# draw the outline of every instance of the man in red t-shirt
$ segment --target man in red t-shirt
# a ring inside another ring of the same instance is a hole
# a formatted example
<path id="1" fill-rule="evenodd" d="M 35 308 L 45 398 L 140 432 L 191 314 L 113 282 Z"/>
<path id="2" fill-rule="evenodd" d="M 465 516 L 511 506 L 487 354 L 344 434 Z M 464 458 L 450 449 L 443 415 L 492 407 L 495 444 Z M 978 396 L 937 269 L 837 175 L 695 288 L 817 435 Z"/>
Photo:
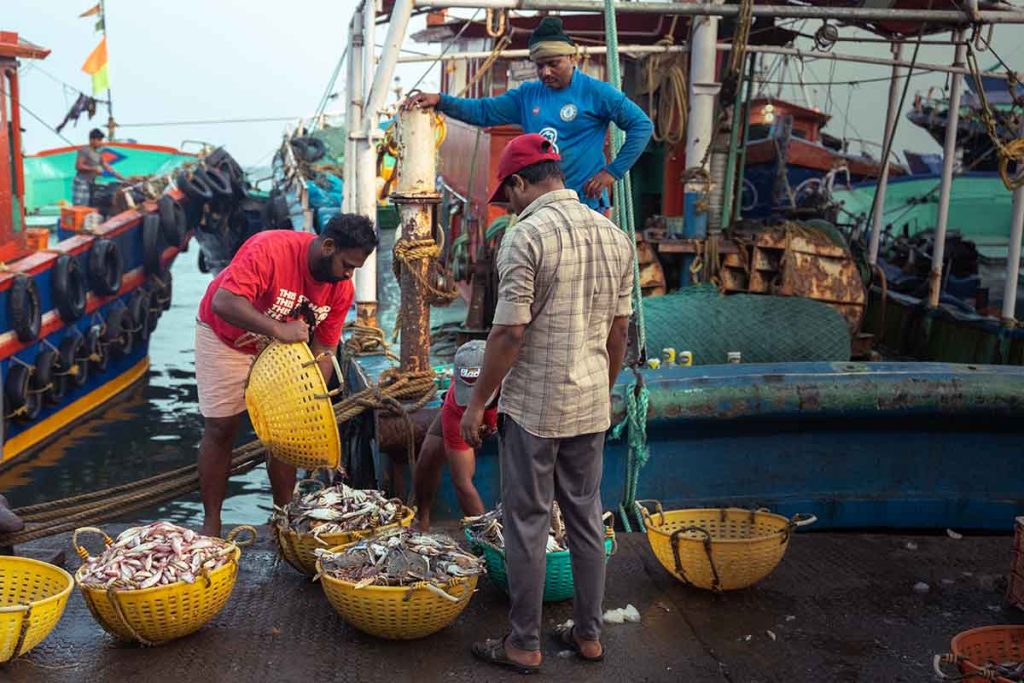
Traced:
<path id="1" fill-rule="evenodd" d="M 440 482 L 441 470 L 445 459 L 449 464 L 453 483 L 463 516 L 483 515 L 485 507 L 473 482 L 475 467 L 475 450 L 462 438 L 460 424 L 479 374 L 484 353 L 485 341 L 473 339 L 459 347 L 454 357 L 452 382 L 439 412 L 429 428 L 417 458 L 414 474 L 414 489 L 417 509 L 416 526 L 421 531 L 429 531 L 432 503 Z M 489 434 L 496 432 L 497 410 L 497 394 L 489 401 L 484 416 L 482 431 Z"/>
<path id="2" fill-rule="evenodd" d="M 287 343 L 309 342 L 314 355 L 335 354 L 345 318 L 355 296 L 351 276 L 377 246 L 377 237 L 370 219 L 355 214 L 341 214 L 331 219 L 318 237 L 311 233 L 275 230 L 258 233 L 244 243 L 227 267 L 211 282 L 199 306 L 195 344 L 196 378 L 200 411 L 205 420 L 198 460 L 201 494 L 204 507 L 203 534 L 218 536 L 221 529 L 221 507 L 226 494 L 233 445 L 241 418 L 245 412 L 244 385 L 255 354 L 271 338 Z M 268 469 L 275 505 L 283 505 L 290 501 L 295 480 L 295 468 L 271 458 Z M 328 382 L 334 372 L 330 356 L 320 360 L 320 369 Z"/>

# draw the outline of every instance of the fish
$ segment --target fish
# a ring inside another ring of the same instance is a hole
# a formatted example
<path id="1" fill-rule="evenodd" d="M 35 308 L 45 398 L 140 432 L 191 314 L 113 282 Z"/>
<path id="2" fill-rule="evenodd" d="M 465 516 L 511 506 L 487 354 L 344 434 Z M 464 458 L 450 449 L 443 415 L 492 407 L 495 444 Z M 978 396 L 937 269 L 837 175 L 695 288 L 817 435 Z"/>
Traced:
<path id="1" fill-rule="evenodd" d="M 80 582 L 84 587 L 95 588 L 144 589 L 181 582 L 194 583 L 201 569 L 212 571 L 226 564 L 235 546 L 221 539 L 203 536 L 192 531 L 166 522 L 157 522 L 146 526 L 130 528 L 121 533 L 111 546 L 98 555 L 86 559 L 80 572 Z"/>

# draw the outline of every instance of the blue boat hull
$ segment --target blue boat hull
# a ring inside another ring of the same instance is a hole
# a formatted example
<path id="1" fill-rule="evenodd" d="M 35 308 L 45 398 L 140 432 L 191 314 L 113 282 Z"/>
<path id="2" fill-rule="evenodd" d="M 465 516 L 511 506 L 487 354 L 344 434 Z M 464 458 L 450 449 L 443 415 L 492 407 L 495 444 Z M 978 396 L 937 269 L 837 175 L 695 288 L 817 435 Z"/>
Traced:
<path id="1" fill-rule="evenodd" d="M 714 506 L 766 507 L 782 514 L 810 513 L 820 518 L 815 528 L 942 528 L 1008 530 L 1024 508 L 1024 370 L 1018 368 L 918 363 L 787 363 L 770 365 L 727 365 L 661 369 L 642 373 L 651 394 L 647 436 L 652 457 L 639 474 L 638 499 L 657 499 L 667 508 Z M 602 497 L 606 509 L 617 509 L 622 501 L 628 460 L 626 443 L 608 440 L 605 451 Z M 500 499 L 497 441 L 491 438 L 478 455 L 475 482 L 487 506 Z M 435 516 L 456 518 L 460 515 L 454 491 L 446 475 L 434 509 Z M 350 388 L 376 376 L 385 366 L 381 359 L 362 357 L 361 368 L 349 370 Z M 628 378 L 625 374 L 613 393 L 614 420 L 624 417 L 623 398 Z M 379 485 L 389 470 L 387 457 L 375 449 L 373 457 Z"/>

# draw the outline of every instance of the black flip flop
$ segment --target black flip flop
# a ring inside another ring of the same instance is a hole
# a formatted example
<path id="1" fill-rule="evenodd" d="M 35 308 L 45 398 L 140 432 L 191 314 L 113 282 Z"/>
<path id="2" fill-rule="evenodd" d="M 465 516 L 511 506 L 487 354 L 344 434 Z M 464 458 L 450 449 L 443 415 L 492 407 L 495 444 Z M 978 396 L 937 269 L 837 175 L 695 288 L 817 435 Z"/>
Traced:
<path id="1" fill-rule="evenodd" d="M 573 634 L 574 626 L 560 625 L 553 630 L 552 635 L 559 644 L 564 646 L 573 651 L 579 659 L 586 662 L 590 662 L 594 663 L 603 661 L 605 656 L 605 651 L 603 643 L 601 654 L 595 657 L 589 657 L 584 655 Z"/>
<path id="2" fill-rule="evenodd" d="M 505 649 L 505 638 L 491 639 L 474 643 L 471 649 L 473 655 L 484 662 L 510 669 L 522 675 L 536 674 L 540 672 L 540 665 L 527 665 L 516 662 L 507 656 Z"/>

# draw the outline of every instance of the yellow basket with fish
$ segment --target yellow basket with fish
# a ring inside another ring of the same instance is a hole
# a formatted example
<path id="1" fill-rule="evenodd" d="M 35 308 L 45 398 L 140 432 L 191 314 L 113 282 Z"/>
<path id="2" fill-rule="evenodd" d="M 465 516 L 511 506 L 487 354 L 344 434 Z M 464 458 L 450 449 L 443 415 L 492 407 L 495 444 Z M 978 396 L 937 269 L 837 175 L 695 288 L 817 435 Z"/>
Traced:
<path id="1" fill-rule="evenodd" d="M 71 575 L 60 568 L 34 559 L 0 556 L 0 664 L 4 664 L 27 652 L 44 640 L 62 617 L 73 583 Z"/>
<path id="2" fill-rule="evenodd" d="M 257 531 L 249 525 L 233 528 L 226 536 L 228 560 L 224 565 L 198 576 L 192 584 L 184 581 L 143 589 L 126 589 L 113 586 L 104 589 L 83 585 L 82 578 L 90 553 L 78 543 L 78 536 L 84 532 L 99 533 L 108 548 L 115 542 L 102 530 L 92 527 L 79 528 L 73 533 L 72 544 L 84 563 L 75 574 L 75 580 L 92 615 L 105 630 L 119 640 L 136 642 L 149 646 L 158 645 L 194 633 L 215 617 L 227 603 L 236 581 L 241 548 L 253 544 Z M 244 541 L 235 541 L 243 531 L 252 535 Z"/>
<path id="3" fill-rule="evenodd" d="M 275 516 L 271 528 L 282 555 L 286 561 L 298 571 L 312 577 L 317 573 L 315 550 L 324 549 L 345 545 L 375 533 L 401 527 L 409 527 L 414 519 L 415 510 L 402 505 L 399 522 L 362 531 L 316 535 L 312 533 L 301 533 L 288 528 L 287 523 L 280 515 Z"/>
<path id="4" fill-rule="evenodd" d="M 316 357 L 305 342 L 286 344 L 275 341 L 263 349 L 255 359 L 246 381 L 245 402 L 256 434 L 272 456 L 293 466 L 308 469 L 339 468 L 341 460 L 341 444 L 331 399 L 340 389 L 329 392 Z M 340 380 L 341 373 L 336 360 L 332 355 L 335 371 Z"/>
<path id="5" fill-rule="evenodd" d="M 716 592 L 746 588 L 768 576 L 783 558 L 793 531 L 816 521 L 814 515 L 796 515 L 790 519 L 763 509 L 719 508 L 682 509 L 665 512 L 657 501 L 637 501 L 637 508 L 645 523 L 648 541 L 655 555 L 664 568 L 683 583 Z"/>
<path id="6" fill-rule="evenodd" d="M 319 559 L 316 566 L 320 581 L 328 601 L 346 622 L 361 631 L 380 638 L 398 640 L 409 640 L 423 638 L 441 630 L 453 622 L 467 606 L 476 588 L 478 576 L 452 578 L 443 588 L 425 581 L 406 586 L 361 585 L 324 574 Z M 329 549 L 339 553 L 352 543 Z"/>

